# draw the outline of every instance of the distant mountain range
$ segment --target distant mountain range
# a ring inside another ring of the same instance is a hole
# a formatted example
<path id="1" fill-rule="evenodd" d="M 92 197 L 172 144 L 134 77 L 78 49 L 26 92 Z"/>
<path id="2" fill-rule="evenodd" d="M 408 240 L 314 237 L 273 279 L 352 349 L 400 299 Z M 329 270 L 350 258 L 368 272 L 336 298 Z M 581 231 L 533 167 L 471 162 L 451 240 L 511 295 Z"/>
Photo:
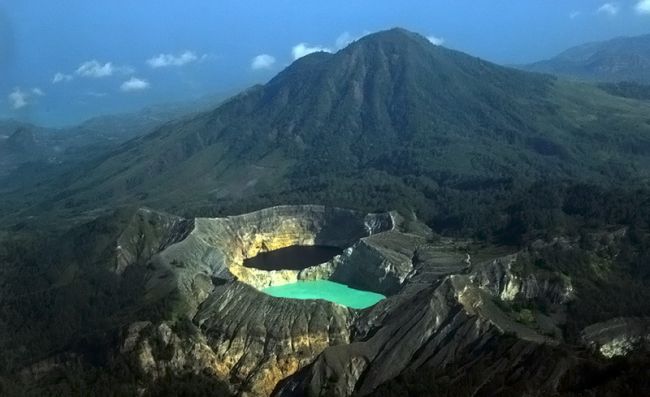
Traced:
<path id="1" fill-rule="evenodd" d="M 51 166 L 80 161 L 96 155 L 106 149 L 141 135 L 149 133 L 166 122 L 197 112 L 214 108 L 223 100 L 223 96 L 214 95 L 193 101 L 179 103 L 154 105 L 136 112 L 105 115 L 94 117 L 78 125 L 64 128 L 52 128 L 34 125 L 30 123 L 11 119 L 0 120 L 0 177 L 5 176 L 20 167 L 29 164 L 45 163 Z"/>
<path id="2" fill-rule="evenodd" d="M 547 73 L 589 81 L 610 82 L 610 83 L 624 81 L 646 84 L 650 84 L 650 34 L 633 37 L 621 37 L 606 41 L 589 43 L 571 48 L 550 59 L 523 66 L 524 70 Z"/>

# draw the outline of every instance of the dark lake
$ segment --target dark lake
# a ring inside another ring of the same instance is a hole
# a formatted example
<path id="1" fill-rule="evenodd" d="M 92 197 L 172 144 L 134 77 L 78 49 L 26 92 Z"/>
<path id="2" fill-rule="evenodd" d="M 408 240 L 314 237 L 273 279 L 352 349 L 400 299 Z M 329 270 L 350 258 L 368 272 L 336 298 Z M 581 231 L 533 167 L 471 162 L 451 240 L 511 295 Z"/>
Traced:
<path id="1" fill-rule="evenodd" d="M 342 249 L 337 247 L 325 246 L 291 246 L 282 249 L 261 253 L 254 257 L 250 258 L 244 260 L 243 265 L 250 268 L 255 268 L 268 271 L 273 270 L 301 270 L 305 268 L 323 263 L 342 253 Z"/>

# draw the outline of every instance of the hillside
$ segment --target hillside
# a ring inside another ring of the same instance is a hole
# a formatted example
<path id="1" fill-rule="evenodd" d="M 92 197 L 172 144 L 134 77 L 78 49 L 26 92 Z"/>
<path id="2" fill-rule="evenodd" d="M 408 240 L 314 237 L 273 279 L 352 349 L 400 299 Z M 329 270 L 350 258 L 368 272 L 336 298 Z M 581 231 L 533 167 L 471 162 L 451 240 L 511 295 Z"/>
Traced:
<path id="1" fill-rule="evenodd" d="M 5 120 L 0 123 L 0 177 L 5 175 L 14 170 L 18 166 L 27 162 L 42 159 L 44 154 L 47 150 L 45 146 L 37 137 L 42 134 L 47 130 L 27 123 L 23 123 L 13 120 Z"/>
<path id="2" fill-rule="evenodd" d="M 398 198 L 408 196 L 404 206 L 423 215 L 443 187 L 458 191 L 500 188 L 514 181 L 569 180 L 602 183 L 646 180 L 650 166 L 649 104 L 613 96 L 593 86 L 555 80 L 550 77 L 501 67 L 459 52 L 430 44 L 424 37 L 401 29 L 395 29 L 367 36 L 335 54 L 317 53 L 299 59 L 265 85 L 254 87 L 233 98 L 216 109 L 164 125 L 151 134 L 128 142 L 78 169 L 55 178 L 35 191 L 16 193 L 16 199 L 30 204 L 21 216 L 59 213 L 78 214 L 100 208 L 134 204 L 181 211 L 236 204 L 240 197 L 259 198 L 261 205 L 317 200 L 328 204 L 369 208 L 392 208 L 404 204 Z"/>
<path id="3" fill-rule="evenodd" d="M 165 123 L 195 113 L 212 109 L 222 102 L 226 95 L 218 94 L 190 101 L 155 105 L 133 112 L 102 115 L 91 118 L 77 125 L 59 128 L 44 127 L 21 121 L 10 119 L 0 120 L 0 152 L 3 156 L 0 160 L 0 176 L 24 164 L 41 161 L 53 164 L 71 161 L 119 144 L 139 136 L 149 134 Z M 30 135 L 29 142 L 17 147 L 12 141 L 12 137 L 25 136 Z M 80 151 L 84 152 L 83 156 L 78 155 Z"/>
<path id="4" fill-rule="evenodd" d="M 550 59 L 523 66 L 524 70 L 547 73 L 589 81 L 612 82 L 627 81 L 646 84 L 650 84 L 650 35 L 632 37 L 621 37 L 606 41 L 590 43 L 571 48 Z"/>

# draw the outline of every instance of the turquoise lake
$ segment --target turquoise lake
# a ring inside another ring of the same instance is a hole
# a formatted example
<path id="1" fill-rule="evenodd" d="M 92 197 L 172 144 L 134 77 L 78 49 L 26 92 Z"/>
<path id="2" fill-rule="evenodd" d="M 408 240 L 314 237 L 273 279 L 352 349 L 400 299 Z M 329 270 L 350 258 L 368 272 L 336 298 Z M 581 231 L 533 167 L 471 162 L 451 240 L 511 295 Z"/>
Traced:
<path id="1" fill-rule="evenodd" d="M 369 307 L 384 299 L 385 296 L 377 293 L 350 288 L 347 285 L 325 280 L 319 280 L 315 281 L 299 281 L 294 283 L 278 286 L 269 287 L 262 290 L 266 294 L 276 297 L 299 299 L 321 299 L 337 303 L 355 309 L 361 309 Z"/>

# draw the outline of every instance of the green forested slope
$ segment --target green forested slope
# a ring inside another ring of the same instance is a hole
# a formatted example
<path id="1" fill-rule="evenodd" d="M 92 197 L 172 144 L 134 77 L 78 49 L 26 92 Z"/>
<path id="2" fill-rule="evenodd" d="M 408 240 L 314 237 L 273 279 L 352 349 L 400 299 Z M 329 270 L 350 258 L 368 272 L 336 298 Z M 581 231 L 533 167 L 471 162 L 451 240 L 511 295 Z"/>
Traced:
<path id="1" fill-rule="evenodd" d="M 523 185 L 540 180 L 567 180 L 609 185 L 646 183 L 650 167 L 650 102 L 614 96 L 595 86 L 561 81 L 550 77 L 501 67 L 459 52 L 430 44 L 425 38 L 400 28 L 367 36 L 335 54 L 315 53 L 296 61 L 267 84 L 249 89 L 212 111 L 165 125 L 151 134 L 126 143 L 92 161 L 26 189 L 8 193 L 4 214 L 11 219 L 65 214 L 95 216 L 94 210 L 128 204 L 145 205 L 176 211 L 210 207 L 226 209 L 228 202 L 264 196 L 280 198 L 300 194 L 306 202 L 315 202 L 327 195 L 332 204 L 348 205 L 353 197 L 356 206 L 391 208 L 407 200 L 414 211 L 424 215 L 440 195 L 473 195 L 466 192 L 510 189 L 513 184 Z"/>

